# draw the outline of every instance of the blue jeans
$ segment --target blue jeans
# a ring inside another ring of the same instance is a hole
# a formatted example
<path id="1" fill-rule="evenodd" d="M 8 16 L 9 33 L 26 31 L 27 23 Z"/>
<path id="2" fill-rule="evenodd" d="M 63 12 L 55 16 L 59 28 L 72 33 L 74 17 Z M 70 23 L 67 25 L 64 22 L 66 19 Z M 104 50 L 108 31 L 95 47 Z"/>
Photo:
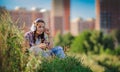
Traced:
<path id="1" fill-rule="evenodd" d="M 52 47 L 51 51 L 54 55 L 60 58 L 65 58 L 65 54 L 63 48 L 61 46 L 57 46 L 53 48 Z"/>
<path id="2" fill-rule="evenodd" d="M 41 48 L 37 47 L 31 47 L 29 50 L 29 51 L 34 53 L 35 56 L 42 55 L 44 57 L 48 57 L 52 55 L 53 54 L 58 57 L 61 58 L 65 58 L 65 54 L 63 48 L 61 46 L 57 46 L 48 51 L 42 50 Z"/>

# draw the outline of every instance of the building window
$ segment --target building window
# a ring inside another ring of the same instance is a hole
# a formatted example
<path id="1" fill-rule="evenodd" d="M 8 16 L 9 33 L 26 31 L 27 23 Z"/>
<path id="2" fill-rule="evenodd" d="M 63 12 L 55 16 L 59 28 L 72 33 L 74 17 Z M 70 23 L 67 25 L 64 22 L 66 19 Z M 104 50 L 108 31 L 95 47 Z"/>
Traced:
<path id="1" fill-rule="evenodd" d="M 110 29 L 111 27 L 111 14 L 105 11 L 104 11 L 100 13 L 100 25 L 101 29 Z"/>

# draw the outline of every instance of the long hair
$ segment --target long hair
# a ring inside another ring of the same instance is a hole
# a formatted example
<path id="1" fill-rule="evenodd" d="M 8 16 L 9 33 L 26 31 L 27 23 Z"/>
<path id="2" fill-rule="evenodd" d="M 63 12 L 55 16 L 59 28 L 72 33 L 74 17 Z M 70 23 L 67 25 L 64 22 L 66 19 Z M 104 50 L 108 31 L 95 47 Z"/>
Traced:
<path id="1" fill-rule="evenodd" d="M 36 28 L 36 29 L 34 32 L 33 39 L 34 45 L 36 41 L 35 36 L 37 28 L 38 23 L 41 22 L 45 24 L 46 23 L 42 20 L 40 19 L 38 20 L 34 23 Z M 42 34 L 38 35 L 38 38 L 41 39 L 41 43 L 43 43 L 45 41 L 44 32 Z"/>

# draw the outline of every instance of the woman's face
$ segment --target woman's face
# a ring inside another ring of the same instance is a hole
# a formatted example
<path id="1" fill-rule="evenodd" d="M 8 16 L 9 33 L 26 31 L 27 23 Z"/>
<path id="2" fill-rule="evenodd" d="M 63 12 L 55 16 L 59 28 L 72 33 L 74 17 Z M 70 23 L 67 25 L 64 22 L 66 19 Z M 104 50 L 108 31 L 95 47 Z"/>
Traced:
<path id="1" fill-rule="evenodd" d="M 45 28 L 45 24 L 41 22 L 40 21 L 37 25 L 37 28 L 36 33 L 38 34 L 42 34 L 43 33 Z"/>

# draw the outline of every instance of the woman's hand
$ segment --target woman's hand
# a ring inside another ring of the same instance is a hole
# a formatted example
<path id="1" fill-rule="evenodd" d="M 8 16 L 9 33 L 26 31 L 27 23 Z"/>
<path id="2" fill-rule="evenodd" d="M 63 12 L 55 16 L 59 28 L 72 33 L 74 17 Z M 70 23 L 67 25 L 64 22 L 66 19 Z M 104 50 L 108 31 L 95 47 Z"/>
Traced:
<path id="1" fill-rule="evenodd" d="M 41 49 L 44 49 L 48 46 L 44 43 L 40 43 L 39 46 Z"/>
<path id="2" fill-rule="evenodd" d="M 45 32 L 49 37 L 51 35 L 50 30 L 47 28 L 45 28 Z"/>

